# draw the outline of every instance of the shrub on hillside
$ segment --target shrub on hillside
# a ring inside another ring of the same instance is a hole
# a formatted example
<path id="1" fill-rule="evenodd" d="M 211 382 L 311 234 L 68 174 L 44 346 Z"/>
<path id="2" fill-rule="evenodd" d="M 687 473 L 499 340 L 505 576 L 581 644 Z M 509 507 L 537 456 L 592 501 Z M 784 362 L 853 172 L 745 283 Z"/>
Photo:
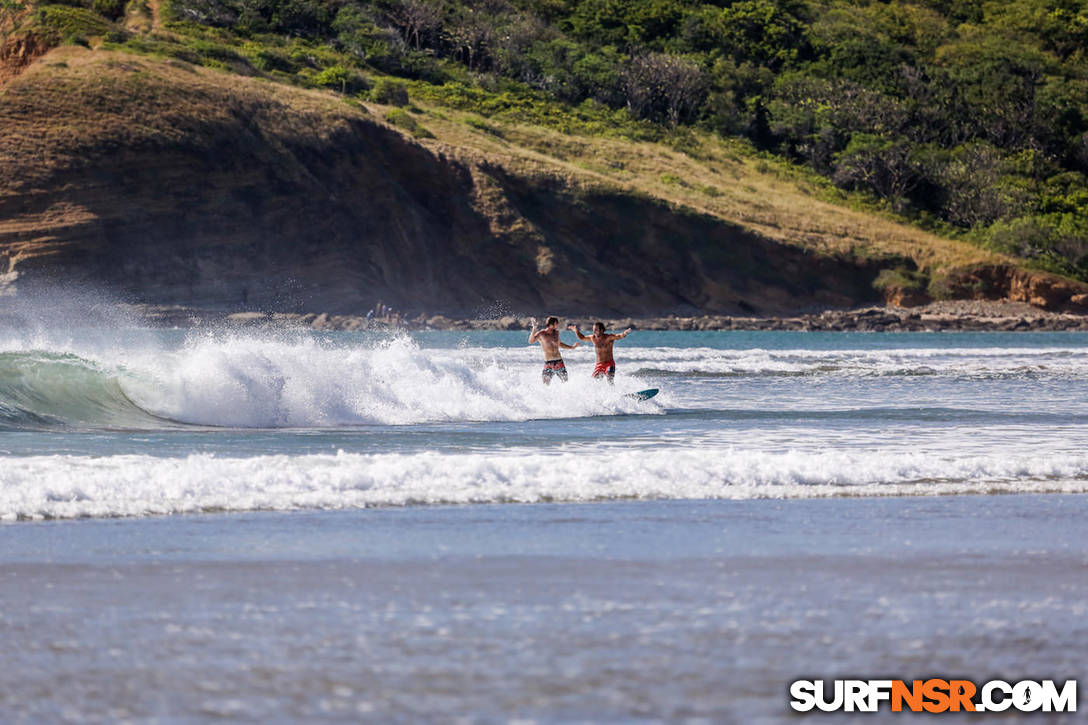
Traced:
<path id="1" fill-rule="evenodd" d="M 1028 259 L 1037 267 L 1056 273 L 1082 277 L 1088 276 L 1088 224 L 1081 215 L 1065 212 L 1021 217 L 1007 221 L 996 222 L 986 232 L 987 246 L 999 252 Z"/>
<path id="2" fill-rule="evenodd" d="M 263 71 L 269 72 L 276 71 L 287 73 L 297 72 L 298 68 L 292 61 L 285 52 L 253 44 L 247 44 L 245 49 L 249 54 L 249 59 L 253 66 Z"/>
<path id="3" fill-rule="evenodd" d="M 399 107 L 404 107 L 408 105 L 410 101 L 408 91 L 403 83 L 381 79 L 375 85 L 370 95 L 372 101 L 386 105 L 391 105 Z"/>
<path id="4" fill-rule="evenodd" d="M 905 292 L 916 293 L 925 291 L 929 283 L 929 277 L 924 273 L 902 266 L 894 268 L 881 270 L 873 282 L 873 287 L 882 292 L 890 290 L 899 290 Z"/>
<path id="5" fill-rule="evenodd" d="M 464 123 L 469 126 L 476 129 L 497 137 L 501 138 L 505 137 L 503 131 L 497 127 L 484 121 L 483 119 L 470 117 L 470 118 L 465 119 Z"/>
<path id="6" fill-rule="evenodd" d="M 52 0 L 49 4 L 83 8 L 92 11 L 109 19 L 116 20 L 124 15 L 125 9 L 125 0 Z M 8 4 L 14 9 L 20 9 L 26 3 L 12 3 L 0 3 L 0 8 L 6 8 Z"/>
<path id="7" fill-rule="evenodd" d="M 46 5 L 38 8 L 36 14 L 37 24 L 64 42 L 87 45 L 86 38 L 106 35 L 115 25 L 94 11 L 80 7 L 57 5 Z"/>
<path id="8" fill-rule="evenodd" d="M 340 91 L 342 93 L 358 93 L 369 89 L 369 82 L 362 74 L 339 65 L 334 65 L 321 70 L 313 79 L 316 84 L 325 87 Z"/>
<path id="9" fill-rule="evenodd" d="M 407 112 L 398 108 L 395 108 L 386 113 L 384 117 L 386 121 L 409 132 L 417 138 L 434 138 L 433 134 L 423 126 L 419 124 L 417 120 Z"/>

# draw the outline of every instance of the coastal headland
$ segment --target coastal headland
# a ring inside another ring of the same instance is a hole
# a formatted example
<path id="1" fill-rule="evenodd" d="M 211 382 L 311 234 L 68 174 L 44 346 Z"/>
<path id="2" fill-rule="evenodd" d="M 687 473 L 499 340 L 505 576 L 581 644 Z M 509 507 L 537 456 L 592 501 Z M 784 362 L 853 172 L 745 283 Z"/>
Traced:
<path id="1" fill-rule="evenodd" d="M 430 328 L 521 327 L 529 311 L 598 317 L 647 329 L 1078 329 L 1088 306 L 1088 286 L 962 241 L 946 239 L 850 202 L 833 200 L 803 173 L 714 136 L 690 132 L 679 150 L 676 143 L 570 133 L 513 121 L 482 124 L 474 115 L 419 98 L 408 111 L 428 133 L 409 132 L 389 120 L 392 107 L 167 59 L 100 48 L 64 46 L 22 55 L 0 88 L 0 311 L 10 300 L 54 288 L 102 289 L 172 324 L 208 315 L 247 324 L 278 312 L 282 320 L 321 328 L 358 329 L 378 301 L 396 310 L 395 324 Z M 1001 301 L 1031 306 L 1012 315 L 943 314 L 916 307 L 935 301 Z"/>

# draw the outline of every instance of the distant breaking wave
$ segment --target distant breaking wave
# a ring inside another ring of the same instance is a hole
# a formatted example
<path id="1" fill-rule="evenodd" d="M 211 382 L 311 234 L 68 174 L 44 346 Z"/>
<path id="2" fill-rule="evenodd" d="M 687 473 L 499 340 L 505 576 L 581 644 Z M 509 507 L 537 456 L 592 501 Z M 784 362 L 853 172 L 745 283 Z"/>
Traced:
<path id="1" fill-rule="evenodd" d="M 1005 493 L 1088 493 L 1088 456 L 1078 455 L 1056 459 L 1052 456 L 994 455 L 959 457 L 873 451 L 835 452 L 772 452 L 722 449 L 612 452 L 597 454 L 589 467 L 581 457 L 521 452 L 495 454 L 338 454 L 220 458 L 204 454 L 178 458 L 126 455 L 105 457 L 45 456 L 4 459 L 0 471 L 0 520 L 52 518 L 136 516 L 237 511 L 351 508 L 434 504 L 580 502 L 632 499 L 730 499 Z"/>
<path id="2" fill-rule="evenodd" d="M 877 377 L 945 376 L 950 377 L 990 378 L 1049 376 L 1082 377 L 1088 374 L 1088 350 L 1081 348 L 1019 348 L 990 348 L 863 350 L 806 350 L 645 348 L 624 352 L 627 364 L 634 367 L 638 375 L 653 377 L 691 376 L 708 378 L 822 376 Z"/>

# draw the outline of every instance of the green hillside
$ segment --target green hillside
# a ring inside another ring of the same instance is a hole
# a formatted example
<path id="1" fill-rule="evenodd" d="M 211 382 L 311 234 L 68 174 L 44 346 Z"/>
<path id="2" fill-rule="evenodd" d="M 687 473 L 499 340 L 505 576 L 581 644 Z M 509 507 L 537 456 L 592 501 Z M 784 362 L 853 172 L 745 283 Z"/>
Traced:
<path id="1" fill-rule="evenodd" d="M 72 43 L 94 33 L 129 48 L 389 101 L 389 85 L 372 82 L 379 73 L 419 81 L 411 93 L 461 108 L 584 133 L 610 133 L 641 139 L 683 138 L 685 128 L 745 138 L 756 147 L 809 167 L 842 190 L 862 192 L 882 207 L 944 235 L 959 236 L 1065 274 L 1088 278 L 1088 0 L 870 2 L 766 0 L 709 3 L 669 0 L 161 0 L 162 33 L 138 22 L 152 13 L 143 0 L 72 0 L 78 7 L 42 5 L 38 20 Z"/>
<path id="2" fill-rule="evenodd" d="M 0 83 L 57 44 L 73 48 L 6 89 L 9 167 L 18 173 L 10 188 L 76 162 L 84 138 L 96 154 L 129 138 L 168 149 L 175 118 L 195 129 L 217 110 L 197 103 L 184 70 L 200 68 L 200 88 L 212 88 L 226 110 L 234 93 L 254 99 L 282 83 L 340 99 L 344 113 L 398 128 L 442 157 L 451 154 L 476 170 L 466 197 L 494 230 L 545 246 L 578 230 L 549 223 L 548 201 L 515 191 L 526 187 L 564 198 L 569 219 L 594 189 L 703 214 L 791 248 L 881 271 L 876 286 L 943 297 L 1008 294 L 1016 286 L 1009 262 L 1088 280 L 1088 63 L 1081 48 L 1088 29 L 1088 2 L 805 2 L 754 0 L 718 4 L 662 0 L 440 2 L 436 0 L 72 0 L 64 4 L 0 0 Z M 118 59 L 126 53 L 142 55 L 153 65 L 133 67 Z M 29 238 L 20 225 L 42 225 L 13 218 L 9 238 Z M 95 114 L 109 111 L 112 131 L 104 137 Z M 489 202 L 488 183 L 502 188 L 502 204 Z M 331 139 L 320 127 L 294 131 Z M 1005 271 L 975 273 L 980 264 Z M 230 123 L 246 123 L 232 107 Z"/>

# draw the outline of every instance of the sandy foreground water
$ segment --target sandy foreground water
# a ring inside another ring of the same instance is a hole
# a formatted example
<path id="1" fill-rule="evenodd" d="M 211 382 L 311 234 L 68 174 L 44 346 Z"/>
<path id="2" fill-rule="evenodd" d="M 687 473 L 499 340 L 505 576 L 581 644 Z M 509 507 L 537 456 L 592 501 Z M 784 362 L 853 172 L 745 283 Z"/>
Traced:
<path id="1" fill-rule="evenodd" d="M 1088 497 L 1080 495 L 1006 495 L 770 501 L 635 501 L 586 504 L 487 505 L 19 523 L 0 526 L 0 712 L 6 722 L 633 722 L 790 722 L 800 717 L 789 710 L 788 685 L 794 679 L 954 677 L 975 680 L 1084 679 L 1088 663 Z M 912 721 L 922 717 L 884 712 L 877 715 L 813 715 L 817 721 Z M 1006 714 L 1000 721 L 1068 722 L 1078 715 Z M 961 715 L 945 720 L 979 722 L 993 717 Z"/>

